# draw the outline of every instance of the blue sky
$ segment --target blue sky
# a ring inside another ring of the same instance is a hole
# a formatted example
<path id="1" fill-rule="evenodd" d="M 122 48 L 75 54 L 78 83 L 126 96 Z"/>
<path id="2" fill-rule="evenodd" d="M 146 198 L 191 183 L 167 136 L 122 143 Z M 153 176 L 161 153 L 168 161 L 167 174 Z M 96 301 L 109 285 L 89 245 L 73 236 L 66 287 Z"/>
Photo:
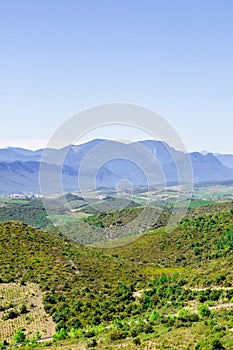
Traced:
<path id="1" fill-rule="evenodd" d="M 216 152 L 233 152 L 233 101 L 233 2 L 229 0 L 101 0 L 56 0 L 44 1 L 9 0 L 0 2 L 0 43 L 1 47 L 0 82 L 0 113 L 1 119 L 0 146 L 22 146 L 35 149 L 44 146 L 57 127 L 69 117 L 81 110 L 97 104 L 113 102 L 127 102 L 142 105 L 153 109 L 164 116 L 175 128 L 189 150 L 208 150 Z"/>

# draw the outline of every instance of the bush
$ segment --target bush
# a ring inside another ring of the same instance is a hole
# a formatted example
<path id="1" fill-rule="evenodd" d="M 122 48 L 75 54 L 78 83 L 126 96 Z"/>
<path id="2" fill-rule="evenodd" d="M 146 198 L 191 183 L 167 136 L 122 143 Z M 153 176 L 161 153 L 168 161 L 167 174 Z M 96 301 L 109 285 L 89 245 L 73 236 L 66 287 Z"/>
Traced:
<path id="1" fill-rule="evenodd" d="M 143 328 L 137 325 L 133 326 L 130 330 L 130 336 L 134 338 L 136 338 L 139 334 L 143 332 Z"/>
<path id="2" fill-rule="evenodd" d="M 150 322 L 153 322 L 159 320 L 161 318 L 161 314 L 158 313 L 160 312 L 154 311 L 153 311 L 149 318 Z"/>
<path id="3" fill-rule="evenodd" d="M 22 329 L 21 329 L 17 330 L 17 331 L 14 336 L 14 343 L 17 344 L 22 343 L 26 340 L 26 336 L 24 332 L 23 333 Z"/>
<path id="4" fill-rule="evenodd" d="M 88 343 L 87 347 L 90 348 L 96 347 L 98 344 L 96 339 L 95 338 L 91 340 L 90 343 Z"/>
<path id="5" fill-rule="evenodd" d="M 61 321 L 56 325 L 55 329 L 57 333 L 58 332 L 62 329 L 65 329 L 66 327 L 66 322 L 65 321 Z"/>
<path id="6" fill-rule="evenodd" d="M 210 290 L 206 290 L 204 291 L 203 291 L 199 294 L 198 299 L 198 301 L 202 303 L 208 301 L 210 299 L 210 295 L 211 291 Z"/>
<path id="7" fill-rule="evenodd" d="M 27 308 L 25 304 L 23 304 L 20 309 L 20 314 L 26 314 L 28 312 Z"/>
<path id="8" fill-rule="evenodd" d="M 214 326 L 213 329 L 214 332 L 219 332 L 226 331 L 226 327 L 224 325 L 218 324 Z"/>
<path id="9" fill-rule="evenodd" d="M 92 338 L 96 335 L 94 331 L 90 330 L 89 330 L 85 332 L 84 333 L 84 337 L 87 338 Z"/>
<path id="10" fill-rule="evenodd" d="M 174 323 L 175 325 L 177 319 L 176 318 L 174 315 L 170 314 L 166 317 L 166 322 L 168 327 L 170 327 L 174 326 Z"/>
<path id="11" fill-rule="evenodd" d="M 52 340 L 62 340 L 67 338 L 68 336 L 67 331 L 63 328 L 61 328 L 58 332 L 54 334 L 52 338 L 54 339 Z"/>
<path id="12" fill-rule="evenodd" d="M 19 314 L 18 312 L 14 310 L 11 310 L 3 316 L 3 320 L 15 319 L 16 318 L 20 315 Z"/>
<path id="13" fill-rule="evenodd" d="M 221 350 L 225 349 L 225 348 L 219 339 L 214 339 L 211 343 L 211 350 L 212 350 L 223 349 Z"/>
<path id="14" fill-rule="evenodd" d="M 178 313 L 178 314 L 177 318 L 183 322 L 197 322 L 199 320 L 199 316 L 197 314 L 193 313 L 192 314 L 189 310 L 183 309 Z"/>
<path id="15" fill-rule="evenodd" d="M 140 345 L 141 343 L 141 342 L 140 338 L 134 338 L 133 341 L 135 345 Z"/>
<path id="16" fill-rule="evenodd" d="M 151 324 L 150 323 L 146 323 L 143 327 L 143 332 L 147 334 L 153 333 L 154 330 Z"/>
<path id="17" fill-rule="evenodd" d="M 226 276 L 221 274 L 222 275 L 218 275 L 216 278 L 216 284 L 220 284 L 224 281 L 226 280 Z"/>
<path id="18" fill-rule="evenodd" d="M 2 342 L 0 342 L 0 348 L 1 350 L 6 349 L 9 345 L 5 340 Z"/>
<path id="19" fill-rule="evenodd" d="M 207 345 L 208 347 L 208 345 L 206 341 L 207 340 L 201 339 L 203 340 L 198 341 L 197 345 L 195 346 L 195 350 L 208 349 Z"/>
<path id="20" fill-rule="evenodd" d="M 198 309 L 198 313 L 199 313 L 201 317 L 209 317 L 211 313 L 211 312 L 208 307 L 209 306 L 203 305 L 199 305 L 197 309 Z"/>
<path id="21" fill-rule="evenodd" d="M 78 319 L 80 318 L 75 317 L 71 318 L 68 322 L 67 320 L 66 325 L 68 328 L 80 328 L 82 324 L 80 320 Z"/>
<path id="22" fill-rule="evenodd" d="M 110 331 L 109 335 L 109 339 L 112 341 L 120 340 L 126 338 L 126 333 L 121 330 L 117 329 L 114 329 Z"/>

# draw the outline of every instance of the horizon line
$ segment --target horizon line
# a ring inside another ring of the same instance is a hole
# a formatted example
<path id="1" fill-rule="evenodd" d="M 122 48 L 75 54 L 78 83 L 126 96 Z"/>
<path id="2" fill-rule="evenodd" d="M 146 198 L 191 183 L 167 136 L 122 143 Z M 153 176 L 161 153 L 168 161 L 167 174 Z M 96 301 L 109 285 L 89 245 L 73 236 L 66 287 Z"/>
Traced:
<path id="1" fill-rule="evenodd" d="M 8 145 L 4 146 L 0 146 L 0 150 L 11 149 L 21 149 L 33 152 L 37 152 L 46 149 L 50 148 L 56 150 L 58 150 L 67 147 L 83 145 L 91 142 L 99 140 L 102 141 L 110 141 L 122 143 L 129 144 L 137 142 L 141 142 L 150 141 L 166 143 L 165 141 L 152 139 L 140 139 L 130 140 L 107 138 L 100 138 L 96 137 L 98 138 L 89 139 L 82 142 L 72 144 L 68 144 L 63 147 L 59 148 L 53 147 L 47 147 L 48 145 L 48 141 L 46 147 L 40 146 L 42 147 L 29 147 L 21 145 L 17 146 L 12 145 L 12 146 Z M 205 150 L 201 150 L 201 151 L 197 149 L 193 150 L 189 150 L 187 147 L 186 150 L 189 153 L 193 153 L 197 152 L 202 154 L 204 155 L 208 154 L 221 155 L 232 155 L 233 151 L 221 152 L 219 151 L 217 152 Z M 173 147 L 169 145 L 169 147 L 173 148 L 175 147 Z"/>

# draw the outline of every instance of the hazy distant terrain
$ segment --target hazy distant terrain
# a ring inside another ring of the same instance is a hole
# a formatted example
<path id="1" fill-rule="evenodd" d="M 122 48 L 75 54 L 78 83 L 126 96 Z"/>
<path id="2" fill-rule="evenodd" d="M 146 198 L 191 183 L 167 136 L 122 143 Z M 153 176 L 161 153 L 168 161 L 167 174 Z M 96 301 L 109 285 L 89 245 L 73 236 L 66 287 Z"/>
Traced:
<path id="1" fill-rule="evenodd" d="M 77 179 L 78 173 L 83 181 L 85 187 L 93 186 L 93 176 L 94 166 L 100 162 L 102 155 L 98 148 L 101 144 L 102 153 L 106 152 L 111 160 L 100 166 L 96 175 L 96 186 L 114 187 L 122 179 L 126 179 L 134 186 L 146 186 L 148 175 L 151 184 L 160 184 L 166 182 L 167 185 L 178 183 L 179 179 L 179 174 L 177 173 L 176 160 L 182 164 L 182 161 L 185 156 L 182 152 L 177 151 L 162 142 L 148 140 L 126 145 L 119 142 L 97 139 L 77 146 L 70 146 L 60 150 L 51 149 L 46 151 L 50 156 L 44 160 L 43 155 L 44 150 L 32 151 L 19 148 L 8 148 L 0 150 L 0 193 L 4 194 L 20 192 L 21 193 L 29 192 L 34 193 L 39 193 L 40 189 L 39 184 L 39 176 L 41 161 L 49 160 L 49 164 L 44 164 L 44 169 L 46 169 L 48 182 L 47 186 L 51 193 L 56 192 L 56 187 L 53 180 L 61 171 L 64 191 L 69 192 L 74 191 L 79 189 Z M 204 155 L 198 152 L 189 153 L 191 163 L 193 170 L 193 183 L 214 182 L 221 182 L 233 179 L 233 155 L 215 155 L 211 153 Z M 60 158 L 64 158 L 64 162 L 63 166 L 59 165 Z M 148 162 L 148 156 L 150 153 L 154 155 Z M 82 166 L 82 162 L 89 158 L 89 161 Z M 118 158 L 113 156 L 117 154 L 121 155 Z M 158 163 L 152 162 L 153 157 Z M 144 148 L 146 152 L 141 152 Z"/>

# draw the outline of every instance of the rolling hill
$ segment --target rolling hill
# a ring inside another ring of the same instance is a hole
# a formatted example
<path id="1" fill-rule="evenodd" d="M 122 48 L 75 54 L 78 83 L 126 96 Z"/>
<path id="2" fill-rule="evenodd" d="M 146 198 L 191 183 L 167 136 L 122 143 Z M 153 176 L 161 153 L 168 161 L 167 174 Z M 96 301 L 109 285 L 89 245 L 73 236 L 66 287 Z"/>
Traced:
<path id="1" fill-rule="evenodd" d="M 52 229 L 45 233 L 15 221 L 0 224 L 0 255 L 2 263 L 0 267 L 1 287 L 10 288 L 14 285 L 21 292 L 20 286 L 27 286 L 43 296 L 43 306 L 47 316 L 52 318 L 56 328 L 52 349 L 92 347 L 99 349 L 115 349 L 121 346 L 130 349 L 187 349 L 187 342 L 190 350 L 201 349 L 232 349 L 232 333 L 233 322 L 232 318 L 233 278 L 232 267 L 233 233 L 233 209 L 231 201 L 191 210 L 188 215 L 174 231 L 168 234 L 163 227 L 150 229 L 145 235 L 132 243 L 118 248 L 98 249 L 76 244 Z M 22 308 L 12 295 L 11 305 L 0 304 L 4 318 L 13 317 L 18 320 L 28 338 L 27 318 L 22 318 Z M 108 213 L 105 220 L 103 215 L 97 218 L 106 226 L 113 219 Z M 12 340 L 17 329 L 12 329 Z M 36 345 L 43 349 L 43 342 Z M 29 315 L 32 309 L 28 303 Z"/>

